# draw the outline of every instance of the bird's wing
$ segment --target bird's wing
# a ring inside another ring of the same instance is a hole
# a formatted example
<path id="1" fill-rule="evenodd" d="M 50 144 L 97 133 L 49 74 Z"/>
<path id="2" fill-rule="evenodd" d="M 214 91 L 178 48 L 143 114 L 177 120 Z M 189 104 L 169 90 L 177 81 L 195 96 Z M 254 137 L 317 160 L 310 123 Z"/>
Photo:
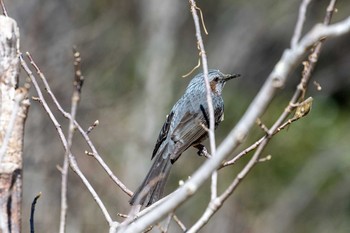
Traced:
<path id="1" fill-rule="evenodd" d="M 206 121 L 204 115 L 200 113 L 196 112 L 197 113 L 186 112 L 183 116 L 179 123 L 176 127 L 172 133 L 171 138 L 175 143 L 181 143 L 184 147 L 184 145 L 188 145 L 184 150 L 188 148 L 191 144 L 196 141 L 202 136 L 206 133 L 206 131 L 204 127 L 206 127 Z"/>
<path id="2" fill-rule="evenodd" d="M 183 116 L 173 131 L 171 135 L 171 140 L 173 140 L 175 144 L 175 148 L 171 156 L 172 163 L 174 163 L 184 151 L 188 148 L 193 145 L 201 142 L 205 138 L 207 133 L 206 129 L 208 126 L 208 121 L 209 117 L 205 111 L 187 111 Z"/>
<path id="3" fill-rule="evenodd" d="M 167 117 L 165 123 L 164 123 L 160 132 L 154 149 L 152 155 L 151 159 L 153 159 L 159 149 L 159 148 L 163 142 L 166 138 L 170 127 L 170 124 L 172 120 L 174 114 L 173 110 Z"/>
<path id="4" fill-rule="evenodd" d="M 209 129 L 209 115 L 205 109 L 202 105 L 200 105 L 198 111 L 191 112 L 189 111 L 184 114 L 181 120 L 173 131 L 171 135 L 171 139 L 175 142 L 175 150 L 171 156 L 171 160 L 173 164 L 185 150 L 191 146 L 195 145 L 199 143 L 206 138 L 208 127 Z M 217 108 L 214 113 L 215 117 L 215 127 L 222 120 L 223 112 L 223 108 Z"/>

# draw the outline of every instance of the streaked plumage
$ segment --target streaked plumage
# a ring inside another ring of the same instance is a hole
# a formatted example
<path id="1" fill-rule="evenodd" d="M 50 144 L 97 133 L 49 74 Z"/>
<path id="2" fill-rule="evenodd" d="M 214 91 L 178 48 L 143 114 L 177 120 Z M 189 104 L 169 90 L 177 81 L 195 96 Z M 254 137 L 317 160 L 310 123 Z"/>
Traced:
<path id="1" fill-rule="evenodd" d="M 152 156 L 154 162 L 143 182 L 135 192 L 130 201 L 131 206 L 139 204 L 148 206 L 160 199 L 162 196 L 165 184 L 172 166 L 185 150 L 192 146 L 197 146 L 207 137 L 207 133 L 203 125 L 209 128 L 209 117 L 206 93 L 206 89 L 204 80 L 204 76 L 201 72 L 191 80 L 184 94 L 173 107 L 166 120 L 159 134 Z M 223 88 L 227 80 L 240 76 L 238 75 L 225 75 L 217 70 L 210 70 L 208 74 L 211 90 L 215 119 L 215 127 L 222 121 L 224 112 L 224 103 L 221 94 Z"/>

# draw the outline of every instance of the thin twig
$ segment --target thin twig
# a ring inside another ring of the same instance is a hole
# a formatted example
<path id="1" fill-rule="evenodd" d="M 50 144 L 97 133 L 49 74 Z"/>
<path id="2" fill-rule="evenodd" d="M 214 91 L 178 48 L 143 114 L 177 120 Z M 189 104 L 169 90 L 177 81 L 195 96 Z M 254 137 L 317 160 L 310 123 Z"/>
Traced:
<path id="1" fill-rule="evenodd" d="M 288 106 L 280 117 L 276 122 L 276 126 L 272 128 L 275 131 L 282 123 L 293 110 L 297 105 L 297 100 L 305 94 L 305 90 L 311 76 L 311 74 L 316 64 L 321 48 L 324 38 L 319 41 L 313 50 L 312 54 L 309 56 L 309 60 L 304 64 L 304 68 L 306 68 L 303 72 L 303 76 L 301 81 Z M 241 157 L 250 151 L 256 148 L 265 138 L 265 136 L 260 139 L 253 145 L 242 152 L 233 159 L 229 161 L 224 163 L 223 166 L 231 165 L 237 161 Z M 336 0 L 331 0 L 329 6 L 328 4 L 326 15 L 324 19 L 324 24 L 325 26 L 329 25 L 333 12 L 334 12 Z M 344 25 L 344 30 L 349 30 L 350 26 L 350 17 L 345 20 L 341 23 Z M 317 30 L 313 29 L 310 33 Z M 276 134 L 273 131 L 272 134 Z M 333 30 L 336 31 L 338 30 Z"/>
<path id="2" fill-rule="evenodd" d="M 293 122 L 305 116 L 309 111 L 311 107 L 312 101 L 312 97 L 309 97 L 308 99 L 297 105 L 299 105 L 295 114 L 295 116 L 287 121 L 277 128 L 273 134 L 274 135 L 281 131 L 281 130 L 285 128 Z M 221 167 L 218 169 L 220 169 L 226 166 L 232 165 L 235 163 L 242 157 L 251 151 L 257 148 L 261 143 L 266 138 L 268 134 L 262 137 L 250 146 L 238 154 L 232 159 L 223 163 Z M 268 133 L 268 129 L 265 130 L 267 131 L 264 131 Z M 296 112 L 300 111 L 299 112 L 299 113 Z"/>
<path id="3" fill-rule="evenodd" d="M 223 163 L 220 168 L 231 165 L 235 164 L 239 159 L 255 149 L 259 146 L 266 136 L 266 135 L 262 137 L 250 146 L 238 154 L 232 159 Z"/>
<path id="4" fill-rule="evenodd" d="M 307 86 L 310 80 L 311 76 L 312 73 L 316 65 L 324 40 L 324 38 L 323 38 L 319 41 L 318 41 L 313 51 L 309 56 L 307 61 L 308 65 L 307 66 L 303 66 L 307 68 L 303 72 L 302 78 L 292 98 L 291 99 L 290 103 L 283 113 L 271 128 L 268 133 L 272 135 L 293 110 L 298 106 L 297 104 L 300 98 L 302 98 L 301 100 L 303 101 Z M 331 18 L 335 8 L 335 4 L 336 0 L 331 0 L 329 5 L 327 9 L 326 15 L 324 21 L 324 25 L 329 25 Z M 350 17 L 348 20 L 350 21 Z"/>
<path id="5" fill-rule="evenodd" d="M 126 219 L 127 218 L 129 217 L 127 214 L 117 213 L 117 216 L 119 216 Z"/>
<path id="6" fill-rule="evenodd" d="M 60 214 L 60 218 L 59 233 L 64 233 L 66 229 L 66 220 L 68 205 L 67 197 L 68 183 L 68 173 L 69 163 L 68 152 L 66 152 L 64 158 L 63 165 L 59 170 L 61 173 L 61 197 Z"/>
<path id="7" fill-rule="evenodd" d="M 7 11 L 5 6 L 3 0 L 0 0 L 1 6 L 3 13 L 4 16 L 8 17 Z"/>
<path id="8" fill-rule="evenodd" d="M 174 215 L 173 211 L 172 213 L 169 214 L 166 222 L 164 227 L 164 231 L 165 233 L 168 232 L 170 225 L 172 219 Z"/>
<path id="9" fill-rule="evenodd" d="M 271 155 L 267 155 L 267 156 L 261 158 L 257 161 L 260 163 L 268 161 L 272 159 L 272 156 Z"/>
<path id="10" fill-rule="evenodd" d="M 256 121 L 257 125 L 266 133 L 268 132 L 268 129 L 264 123 L 263 125 L 263 123 L 260 119 L 259 117 Z"/>
<path id="11" fill-rule="evenodd" d="M 41 196 L 41 192 L 39 192 L 39 194 L 34 198 L 31 206 L 30 221 L 30 232 L 33 233 L 35 232 L 34 221 L 34 217 L 35 209 L 37 201 L 40 197 Z"/>
<path id="12" fill-rule="evenodd" d="M 320 52 L 323 40 L 321 40 L 316 46 L 313 51 L 313 52 L 309 57 L 309 62 L 304 63 L 304 67 L 308 68 L 303 72 L 303 78 L 299 85 L 297 90 L 291 100 L 291 103 L 286 109 L 277 122 L 278 125 L 280 125 L 292 111 L 296 106 L 297 101 L 303 94 L 307 84 L 315 65 L 316 65 L 317 59 Z M 246 149 L 239 154 L 231 160 L 224 163 L 223 166 L 234 164 L 238 159 L 256 148 L 265 138 L 265 136 L 251 146 Z M 326 15 L 324 21 L 324 25 L 329 25 L 331 17 L 334 11 L 335 7 L 335 0 L 332 0 L 328 6 Z M 350 30 L 350 17 L 341 22 L 343 30 L 348 31 Z M 332 28 L 334 28 L 330 34 L 336 34 L 337 30 L 338 32 L 339 22 L 338 24 L 334 24 Z M 316 26 L 315 28 L 309 34 L 316 31 Z M 304 39 L 309 37 L 304 36 Z M 323 35 L 318 37 L 323 38 Z M 305 46 L 306 49 L 309 46 Z"/>
<path id="13" fill-rule="evenodd" d="M 289 121 L 289 125 L 294 119 L 294 121 L 306 115 L 309 111 L 311 107 L 312 98 L 309 99 L 299 104 L 297 101 L 305 94 L 307 86 L 310 80 L 312 70 L 316 64 L 317 60 L 313 57 L 318 57 L 320 52 L 320 48 L 316 51 L 315 49 L 309 57 L 309 63 L 313 63 L 308 66 L 308 71 L 303 73 L 300 83 L 297 87 L 295 92 L 288 106 L 277 120 L 273 125 L 268 131 L 266 135 L 259 145 L 253 156 L 242 170 L 236 177 L 226 190 L 215 200 L 210 202 L 208 207 L 200 218 L 188 231 L 190 233 L 196 232 L 204 226 L 214 214 L 222 205 L 225 201 L 233 192 L 247 175 L 259 161 L 262 152 L 272 137 L 277 131 L 281 126 L 283 121 L 285 121 L 288 116 L 295 107 L 299 107 L 291 121 Z M 328 25 L 329 23 L 332 12 L 328 6 L 326 16 L 329 20 Z M 322 42 L 320 41 L 317 46 L 321 47 Z M 334 3 L 332 8 L 334 11 Z M 331 0 L 331 5 L 333 1 L 335 1 Z"/>
<path id="14" fill-rule="evenodd" d="M 186 232 L 187 230 L 186 226 L 182 223 L 180 219 L 175 215 L 174 214 L 173 218 L 175 222 L 176 222 L 183 232 Z"/>
<path id="15" fill-rule="evenodd" d="M 99 125 L 99 120 L 97 120 L 90 126 L 89 127 L 86 132 L 86 134 L 89 134 L 93 129 Z"/>
<path id="16" fill-rule="evenodd" d="M 294 31 L 291 41 L 291 47 L 294 48 L 297 44 L 300 39 L 303 28 L 304 23 L 305 21 L 307 9 L 308 6 L 311 1 L 312 0 L 303 0 L 301 4 L 300 3 L 298 18 Z"/>
<path id="17" fill-rule="evenodd" d="M 209 119 L 209 129 L 208 133 L 209 137 L 211 156 L 215 156 L 216 152 L 215 131 L 214 133 L 215 127 L 215 119 L 213 106 L 211 92 L 208 75 L 208 70 L 207 59 L 203 41 L 201 34 L 199 19 L 197 12 L 198 8 L 194 0 L 190 0 L 191 10 L 195 26 L 196 36 L 200 52 L 201 57 L 205 83 L 206 89 L 206 96 L 208 105 Z M 211 181 L 211 200 L 215 199 L 217 195 L 217 171 L 213 171 Z"/>
<path id="18" fill-rule="evenodd" d="M 107 165 L 99 154 L 96 148 L 88 135 L 85 131 L 75 119 L 74 123 L 78 130 L 85 140 L 92 151 L 92 155 L 98 162 L 106 172 L 109 176 L 127 195 L 132 196 L 133 192 L 129 189 L 120 181 L 118 177 L 114 175 L 110 168 Z M 53 93 L 43 73 L 39 72 L 38 74 L 43 82 L 46 90 L 49 95 L 58 109 L 63 115 L 65 117 L 70 120 L 71 116 L 71 115 L 62 108 L 62 107 Z M 30 55 L 29 58 L 35 69 L 38 71 L 38 68 L 35 63 L 32 59 Z"/>
<path id="19" fill-rule="evenodd" d="M 316 25 L 303 37 L 295 48 L 290 49 L 286 49 L 257 95 L 253 100 L 241 119 L 226 137 L 217 149 L 216 155 L 210 159 L 205 161 L 193 174 L 190 179 L 185 182 L 185 184 L 175 191 L 176 195 L 170 195 L 164 200 L 160 200 L 162 205 L 156 205 L 157 203 L 144 210 L 148 212 L 138 218 L 126 228 L 124 228 L 124 233 L 129 232 L 139 232 L 160 219 L 183 203 L 193 195 L 196 191 L 209 177 L 211 173 L 219 167 L 224 159 L 230 154 L 244 141 L 257 118 L 261 116 L 271 102 L 276 93 L 284 84 L 296 66 L 304 56 L 307 49 L 322 38 L 326 36 L 331 36 L 335 37 L 343 35 L 350 31 L 350 17 L 329 26 L 323 25 Z"/>
<path id="20" fill-rule="evenodd" d="M 43 107 L 45 111 L 49 116 L 57 131 L 60 139 L 63 145 L 65 150 L 69 150 L 66 139 L 64 135 L 60 125 L 48 106 L 46 101 L 37 82 L 35 77 L 27 65 L 21 55 L 20 57 L 21 65 L 27 74 L 30 78 L 41 101 L 40 102 Z M 106 220 L 109 224 L 111 226 L 115 224 L 115 222 L 113 222 L 111 217 L 103 203 L 94 189 L 81 171 L 74 157 L 70 150 L 69 156 L 68 154 L 69 159 L 69 163 L 72 169 L 80 178 L 98 205 L 102 212 Z M 35 63 L 31 63 L 37 70 L 39 76 L 43 76 L 41 72 L 38 68 Z M 29 52 L 27 56 L 30 56 Z"/>
<path id="21" fill-rule="evenodd" d="M 61 184 L 61 204 L 60 223 L 60 227 L 59 232 L 64 233 L 66 228 L 66 224 L 67 208 L 68 207 L 67 200 L 67 194 L 68 176 L 69 160 L 68 155 L 71 150 L 73 137 L 75 130 L 74 122 L 77 111 L 77 107 L 80 99 L 81 90 L 83 85 L 84 79 L 82 75 L 81 68 L 81 60 L 80 53 L 75 49 L 73 49 L 74 61 L 74 71 L 73 92 L 71 100 L 71 117 L 69 121 L 68 133 L 67 138 L 67 144 L 68 150 L 66 150 L 64 158 L 63 166 L 61 170 L 61 175 L 62 179 Z"/>

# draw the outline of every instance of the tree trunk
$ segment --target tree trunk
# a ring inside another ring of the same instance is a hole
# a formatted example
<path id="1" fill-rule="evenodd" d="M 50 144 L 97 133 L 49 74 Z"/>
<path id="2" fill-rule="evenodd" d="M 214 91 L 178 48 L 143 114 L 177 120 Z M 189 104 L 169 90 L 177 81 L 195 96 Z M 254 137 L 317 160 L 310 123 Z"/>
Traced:
<path id="1" fill-rule="evenodd" d="M 27 91 L 25 88 L 18 88 L 19 62 L 19 31 L 16 23 L 13 19 L 4 16 L 0 16 L 0 232 L 4 233 L 11 232 L 21 232 L 21 211 L 22 189 L 22 165 L 23 143 L 23 136 L 25 120 L 27 115 L 29 104 L 29 100 L 25 98 Z"/>

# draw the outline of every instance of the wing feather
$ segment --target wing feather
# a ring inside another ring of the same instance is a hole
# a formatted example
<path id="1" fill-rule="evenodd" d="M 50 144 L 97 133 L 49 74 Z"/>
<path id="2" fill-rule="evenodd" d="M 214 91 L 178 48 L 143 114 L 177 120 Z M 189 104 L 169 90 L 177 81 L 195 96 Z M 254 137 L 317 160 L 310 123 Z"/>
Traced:
<path id="1" fill-rule="evenodd" d="M 193 112 L 189 111 L 185 113 L 180 121 L 174 130 L 172 131 L 171 138 L 175 143 L 175 149 L 171 156 L 172 163 L 174 163 L 179 157 L 186 149 L 199 143 L 204 140 L 207 136 L 207 128 L 209 128 L 209 115 L 205 109 L 201 104 L 198 110 Z M 216 108 L 214 113 L 215 117 L 215 129 L 222 119 L 223 113 L 223 108 Z"/>
<path id="2" fill-rule="evenodd" d="M 172 119 L 174 115 L 174 113 L 173 111 L 167 116 L 166 121 L 163 125 L 158 137 L 155 147 L 153 151 L 151 159 L 153 159 L 159 149 L 159 148 L 164 141 L 167 137 L 169 130 Z"/>
<path id="3" fill-rule="evenodd" d="M 172 133 L 171 138 L 175 143 L 175 149 L 171 157 L 172 162 L 175 162 L 180 155 L 188 148 L 193 145 L 200 142 L 201 140 L 205 138 L 207 133 L 204 127 L 206 124 L 205 116 L 200 112 L 186 112 L 181 120 Z"/>

